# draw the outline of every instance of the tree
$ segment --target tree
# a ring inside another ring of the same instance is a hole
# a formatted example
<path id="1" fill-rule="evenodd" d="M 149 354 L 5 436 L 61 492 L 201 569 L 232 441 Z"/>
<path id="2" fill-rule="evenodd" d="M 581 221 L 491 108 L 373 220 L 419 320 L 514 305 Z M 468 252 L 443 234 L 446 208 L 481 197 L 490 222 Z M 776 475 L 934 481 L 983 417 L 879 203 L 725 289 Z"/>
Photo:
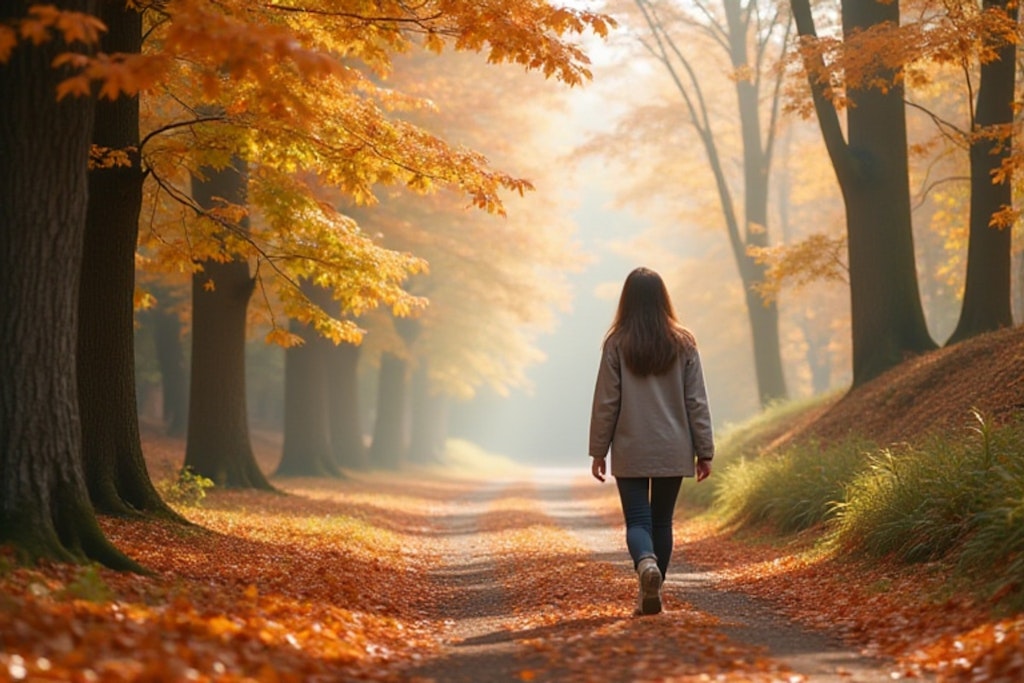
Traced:
<path id="1" fill-rule="evenodd" d="M 375 454 L 421 463 L 441 454 L 446 436 L 445 406 L 452 400 L 470 400 L 482 386 L 503 393 L 528 386 L 525 368 L 543 358 L 536 347 L 536 337 L 553 322 L 554 310 L 568 300 L 565 273 L 580 264 L 566 205 L 555 196 L 566 171 L 556 162 L 557 144 L 545 127 L 562 105 L 561 92 L 518 70 L 485 64 L 473 54 L 411 55 L 397 60 L 389 84 L 413 94 L 438 94 L 439 107 L 416 113 L 415 123 L 448 139 L 484 152 L 497 164 L 530 177 L 535 191 L 507 200 L 505 216 L 466 211 L 464 198 L 448 190 L 420 198 L 398 187 L 383 193 L 379 204 L 365 210 L 363 223 L 382 234 L 385 246 L 422 255 L 431 269 L 410 279 L 409 290 L 431 302 L 413 320 L 395 319 L 379 314 L 368 316 L 366 324 L 371 333 L 364 354 L 372 364 L 380 357 L 381 396 L 397 395 L 379 407 L 385 419 L 377 424 Z M 509 130 L 524 131 L 514 138 L 495 133 Z"/>
<path id="2" fill-rule="evenodd" d="M 412 373 L 409 392 L 410 434 L 404 459 L 407 463 L 430 464 L 440 461 L 443 454 L 447 432 L 446 416 L 448 402 L 447 397 L 438 391 L 431 379 L 429 358 L 420 358 Z"/>
<path id="3" fill-rule="evenodd" d="M 325 373 L 327 378 L 328 392 L 328 424 L 332 453 L 337 467 L 351 469 L 366 469 L 368 465 L 360 410 L 358 383 L 358 368 L 361 351 L 361 346 L 350 343 L 343 343 L 325 348 L 326 359 Z"/>
<path id="4" fill-rule="evenodd" d="M 166 433 L 171 436 L 182 437 L 186 434 L 188 411 L 188 380 L 183 339 L 184 328 L 179 310 L 182 302 L 178 300 L 179 295 L 174 288 L 155 282 L 148 284 L 154 302 L 140 314 L 144 325 L 150 328 L 153 339 L 157 363 L 161 379 L 162 413 Z"/>
<path id="5" fill-rule="evenodd" d="M 421 105 L 374 86 L 362 72 L 325 59 L 325 49 L 341 52 L 381 73 L 388 69 L 389 51 L 412 47 L 410 35 L 421 34 L 426 47 L 440 49 L 445 38 L 455 39 L 459 48 L 488 49 L 494 61 L 516 60 L 572 83 L 588 76 L 581 51 L 550 36 L 579 32 L 590 26 L 603 31 L 604 19 L 591 13 L 553 9 L 545 3 L 524 2 L 513 23 L 493 23 L 496 16 L 472 3 L 445 4 L 441 10 L 396 4 L 364 17 L 311 6 L 294 13 L 275 7 L 253 14 L 247 4 L 225 3 L 206 17 L 219 29 L 218 41 L 235 44 L 234 53 L 260 56 L 231 63 L 226 73 L 236 84 L 185 68 L 184 75 L 192 96 L 174 95 L 178 101 L 194 101 L 197 95 L 219 102 L 224 112 L 221 139 L 207 139 L 207 147 L 193 146 L 199 165 L 205 153 L 213 166 L 227 151 L 245 161 L 251 171 L 250 206 L 229 202 L 222 210 L 252 212 L 258 224 L 241 240 L 236 232 L 222 240 L 211 230 L 197 230 L 180 242 L 189 245 L 180 252 L 191 259 L 201 242 L 206 262 L 245 259 L 268 269 L 280 312 L 310 324 L 336 342 L 358 340 L 362 332 L 347 318 L 382 302 L 401 315 L 420 304 L 401 292 L 400 282 L 419 267 L 416 259 L 378 249 L 340 211 L 323 206 L 314 186 L 337 187 L 359 204 L 374 203 L 374 186 L 401 182 L 423 193 L 437 186 L 456 186 L 480 208 L 500 212 L 499 188 L 523 191 L 528 183 L 488 169 L 480 155 L 446 146 L 441 141 L 384 114 L 384 110 Z M 175 13 L 160 39 L 162 46 L 183 46 L 183 35 L 222 56 L 226 46 L 208 47 L 208 37 L 195 35 L 196 13 L 207 11 L 185 2 L 173 6 L 193 19 L 183 23 Z M 310 277 L 332 290 L 344 316 L 332 319 L 297 293 L 294 282 Z M 250 22 L 280 44 L 278 48 L 253 50 Z M 280 51 L 295 55 L 295 71 L 276 68 Z M 278 329 L 274 320 L 271 338 L 293 344 L 296 338 Z M 313 47 L 305 52 L 291 48 L 298 34 Z M 161 188 L 176 196 L 166 172 L 160 171 Z M 373 41 L 365 41 L 366 25 L 381 27 Z M 193 371 L 193 396 L 217 394 L 200 388 Z M 238 430 L 243 422 L 236 419 L 219 430 Z M 209 206 L 191 207 L 214 220 Z M 309 177 L 295 177 L 295 168 L 307 168 Z M 191 416 L 206 412 L 192 403 Z M 238 366 L 234 361 L 217 364 L 221 368 Z M 199 330 L 198 317 L 194 322 L 194 340 Z M 243 435 L 237 434 L 233 443 L 242 444 Z M 262 93 L 253 99 L 254 86 Z"/>
<path id="6" fill-rule="evenodd" d="M 1011 290 L 1011 226 L 1015 217 L 1012 211 L 1012 170 L 1009 162 L 1013 143 L 1012 126 L 1014 119 L 1018 4 L 1016 0 L 984 0 L 983 11 L 993 23 L 982 29 L 980 79 L 969 139 L 970 179 L 970 220 L 966 279 L 959 322 L 947 343 L 955 343 L 981 333 L 1012 325 Z"/>
<path id="7" fill-rule="evenodd" d="M 641 43 L 669 77 L 682 105 L 684 120 L 694 128 L 712 177 L 730 249 L 740 278 L 753 348 L 758 400 L 762 406 L 788 395 L 781 357 L 778 307 L 776 301 L 763 301 L 754 288 L 764 277 L 764 268 L 749 252 L 769 245 L 769 177 L 776 136 L 782 74 L 773 70 L 773 54 L 781 56 L 788 41 L 790 19 L 776 4 L 750 0 L 724 0 L 718 7 L 704 1 L 690 4 L 635 0 L 644 32 Z M 714 115 L 708 100 L 708 72 L 694 63 L 693 53 L 706 46 L 694 36 L 710 38 L 710 46 L 724 51 L 735 96 L 735 128 L 741 144 L 742 169 L 741 200 L 734 199 L 735 191 L 728 168 L 728 152 L 723 151 L 722 117 Z M 586 146 L 591 150 L 607 151 L 606 136 Z M 678 116 L 676 104 L 671 114 L 674 123 Z M 689 44 L 701 45 L 697 50 L 686 50 Z M 642 109 L 638 104 L 634 116 Z"/>
<path id="8" fill-rule="evenodd" d="M 303 343 L 285 349 L 285 361 L 284 436 L 281 460 L 275 473 L 279 476 L 341 476 L 332 450 L 329 417 L 329 384 L 331 379 L 325 371 L 331 346 L 311 325 L 292 320 L 291 332 L 302 337 Z M 330 294 L 308 284 L 304 286 L 309 297 L 326 310 L 331 310 Z"/>
<path id="9" fill-rule="evenodd" d="M 935 348 L 926 326 L 917 281 L 910 211 L 904 89 L 898 74 L 901 65 L 893 62 L 879 33 L 899 28 L 899 3 L 870 0 L 842 2 L 843 54 L 847 60 L 831 62 L 832 69 L 827 69 L 821 52 L 813 17 L 808 0 L 791 0 L 793 14 L 803 47 L 814 106 L 828 153 L 843 194 L 846 216 L 853 352 L 853 386 L 861 385 L 904 360 L 906 356 Z M 845 136 L 831 95 L 836 93 L 834 68 L 841 63 L 845 70 L 845 94 L 855 105 L 847 109 L 847 132 Z"/>
<path id="10" fill-rule="evenodd" d="M 384 349 L 380 357 L 374 429 L 368 458 L 372 465 L 386 469 L 398 469 L 409 447 L 410 425 L 409 363 L 406 351 L 422 330 L 418 320 L 394 318 L 393 325 L 401 350 Z"/>
<path id="11" fill-rule="evenodd" d="M 96 159 L 89 173 L 88 202 L 79 295 L 77 367 L 84 470 L 92 504 L 99 512 L 121 515 L 147 513 L 184 521 L 161 500 L 150 479 L 142 453 L 135 390 L 134 321 L 135 257 L 144 175 L 139 159 L 139 103 L 137 95 L 97 100 L 92 142 Z M 142 14 L 123 2 L 103 2 L 101 18 L 107 29 L 99 48 L 110 55 L 139 53 L 142 39 Z"/>
<path id="12" fill-rule="evenodd" d="M 205 259 L 193 277 L 192 302 L 193 319 L 188 434 L 184 466 L 222 486 L 237 488 L 273 489 L 255 460 L 249 436 L 245 386 L 245 346 L 248 304 L 255 285 L 246 260 L 236 257 L 224 259 Z M 196 202 L 208 212 L 215 211 L 221 201 L 231 206 L 244 206 L 247 192 L 248 172 L 245 161 L 235 157 L 230 165 L 220 169 L 208 168 L 202 170 L 203 176 L 193 180 L 192 193 Z M 241 215 L 233 227 L 243 237 L 248 233 L 248 216 Z"/>
<path id="13" fill-rule="evenodd" d="M 261 122 L 257 112 L 237 110 L 239 103 L 257 103 L 281 132 L 318 107 L 328 81 L 341 96 L 333 104 L 349 113 L 334 120 L 335 128 L 302 129 L 305 148 L 293 137 L 269 150 L 276 167 L 264 155 L 259 180 L 272 179 L 259 189 L 286 195 L 263 204 L 277 210 L 276 219 L 292 227 L 297 212 L 312 226 L 275 257 L 302 262 L 333 244 L 335 254 L 354 243 L 351 229 L 340 239 L 315 218 L 337 214 L 318 206 L 310 193 L 288 194 L 297 159 L 288 155 L 287 148 L 328 150 L 323 141 L 340 141 L 331 158 L 335 185 L 364 200 L 375 182 L 403 182 L 425 189 L 433 183 L 458 185 L 478 206 L 498 210 L 500 188 L 525 189 L 522 181 L 489 170 L 478 154 L 457 152 L 405 125 L 380 125 L 384 111 L 401 98 L 374 91 L 364 76 L 336 57 L 341 53 L 384 69 L 389 52 L 409 46 L 407 30 L 420 31 L 433 49 L 449 39 L 466 49 L 488 50 L 494 61 L 516 61 L 574 83 L 588 76 L 585 54 L 562 37 L 592 28 L 602 34 L 607 23 L 597 14 L 554 8 L 543 2 L 523 2 L 510 22 L 498 6 L 477 2 L 416 6 L 377 4 L 382 13 L 359 17 L 329 7 L 313 7 L 291 26 L 289 8 L 267 7 L 259 22 L 248 21 L 251 3 L 172 0 L 152 7 L 164 14 L 153 23 L 154 51 L 146 55 L 107 55 L 66 49 L 71 44 L 95 45 L 100 31 L 95 0 L 70 0 L 53 5 L 3 4 L 0 14 L 0 91 L 5 103 L 0 132 L 3 171 L 0 256 L 6 267 L 2 281 L 13 298 L 1 311 L 10 340 L 0 357 L 6 387 L 0 409 L 2 447 L 0 533 L 33 555 L 73 559 L 94 558 L 115 566 L 136 566 L 108 544 L 99 529 L 87 497 L 82 468 L 76 368 L 78 287 L 85 227 L 87 162 L 94 112 L 93 92 L 110 99 L 173 83 L 175 75 L 188 74 L 183 81 L 206 96 L 178 101 L 219 101 L 226 87 L 233 89 L 234 118 Z M 413 258 L 386 259 L 356 268 L 347 260 L 323 276 L 338 298 L 354 310 L 383 301 L 399 309 L 411 305 L 398 286 Z M 142 153 L 162 202 L 169 196 L 191 208 L 186 193 L 166 182 L 177 174 L 178 180 L 203 167 L 223 169 L 237 150 L 221 144 L 208 156 L 182 168 L 181 144 L 164 144 L 165 159 L 144 150 L 155 131 L 142 138 Z M 212 239 L 184 258 L 230 263 L 246 253 L 238 241 L 222 240 L 218 249 L 209 249 Z M 337 338 L 359 334 L 353 323 L 317 318 L 317 328 Z M 294 295 L 283 307 L 309 320 L 317 315 Z M 39 264 L 55 258 L 58 264 L 43 286 Z M 201 219 L 223 227 L 213 210 L 204 208 Z M 174 122 L 158 132 L 180 131 L 186 124 Z"/>
<path id="14" fill-rule="evenodd" d="M 68 62 L 97 43 L 101 26 L 95 17 L 99 5 L 95 0 L 65 0 L 54 5 L 30 8 L 21 2 L 0 4 L 0 115 L 0 286 L 6 295 L 0 310 L 0 376 L 4 377 L 0 405 L 0 541 L 12 543 L 28 556 L 69 561 L 95 560 L 114 567 L 137 569 L 137 565 L 115 549 L 101 532 L 89 500 L 83 472 L 76 363 L 78 294 L 87 212 L 87 171 L 96 102 L 89 97 L 58 96 L 67 77 L 74 73 Z"/>

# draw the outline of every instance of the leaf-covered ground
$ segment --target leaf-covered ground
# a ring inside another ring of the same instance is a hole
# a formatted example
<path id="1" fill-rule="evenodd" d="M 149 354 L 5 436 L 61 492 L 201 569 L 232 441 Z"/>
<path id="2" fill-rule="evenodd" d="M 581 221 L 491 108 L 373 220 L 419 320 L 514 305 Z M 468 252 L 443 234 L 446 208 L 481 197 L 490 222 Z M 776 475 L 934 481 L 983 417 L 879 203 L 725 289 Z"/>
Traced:
<path id="1" fill-rule="evenodd" d="M 0 563 L 0 680 L 113 681 L 540 681 L 806 681 L 787 661 L 755 643 L 734 638 L 716 613 L 698 610 L 680 585 L 668 585 L 665 615 L 634 617 L 635 581 L 624 555 L 615 490 L 567 471 L 541 480 L 532 473 L 498 482 L 445 478 L 423 473 L 355 475 L 347 480 L 277 480 L 288 495 L 214 490 L 199 507 L 181 508 L 195 526 L 103 519 L 103 527 L 116 544 L 153 571 L 148 577 L 70 566 L 15 567 L 7 555 Z M 995 621 L 952 591 L 936 602 L 945 580 L 940 567 L 920 566 L 911 573 L 816 560 L 809 541 L 786 548 L 728 540 L 708 524 L 680 519 L 677 557 L 715 572 L 703 590 L 741 590 L 762 596 L 779 611 L 811 627 L 836 630 L 850 646 L 888 657 L 878 679 L 936 674 L 940 680 L 1017 681 L 1024 676 L 1020 620 Z"/>

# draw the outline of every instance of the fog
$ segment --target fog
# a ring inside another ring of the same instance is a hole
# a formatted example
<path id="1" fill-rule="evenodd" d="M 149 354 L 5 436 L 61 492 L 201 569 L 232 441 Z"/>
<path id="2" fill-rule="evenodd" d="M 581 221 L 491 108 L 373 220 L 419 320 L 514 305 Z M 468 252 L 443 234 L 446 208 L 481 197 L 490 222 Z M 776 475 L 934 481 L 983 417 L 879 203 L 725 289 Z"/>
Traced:
<path id="1" fill-rule="evenodd" d="M 579 228 L 578 238 L 582 248 L 593 261 L 581 272 L 570 275 L 573 297 L 570 311 L 561 316 L 554 331 L 540 338 L 539 345 L 547 360 L 529 370 L 532 388 L 504 398 L 487 391 L 471 402 L 451 406 L 450 435 L 471 440 L 490 451 L 523 461 L 568 463 L 586 458 L 590 405 L 599 360 L 601 340 L 612 319 L 617 301 L 606 296 L 599 297 L 597 288 L 610 282 L 621 282 L 636 264 L 614 250 L 611 244 L 641 227 L 639 219 L 628 212 L 609 208 L 607 194 L 599 187 L 582 190 L 581 206 L 574 216 Z"/>

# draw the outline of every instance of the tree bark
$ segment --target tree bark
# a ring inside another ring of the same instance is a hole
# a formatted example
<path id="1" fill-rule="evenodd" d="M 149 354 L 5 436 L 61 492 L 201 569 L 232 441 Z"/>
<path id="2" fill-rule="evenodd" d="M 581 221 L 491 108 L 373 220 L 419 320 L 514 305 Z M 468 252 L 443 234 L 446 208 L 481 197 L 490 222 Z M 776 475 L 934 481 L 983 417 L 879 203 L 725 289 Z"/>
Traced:
<path id="1" fill-rule="evenodd" d="M 361 350 L 359 346 L 345 343 L 326 349 L 326 372 L 328 379 L 328 399 L 330 442 L 336 464 L 343 468 L 361 470 L 367 468 L 367 453 L 363 438 L 363 429 L 360 414 L 358 367 Z"/>
<path id="2" fill-rule="evenodd" d="M 407 361 L 389 352 L 384 352 L 381 356 L 375 427 L 369 457 L 371 465 L 378 468 L 393 470 L 398 469 L 402 457 L 406 451 L 408 424 L 407 393 Z"/>
<path id="3" fill-rule="evenodd" d="M 893 74 L 878 74 L 892 83 L 888 90 L 851 90 L 850 96 L 856 105 L 847 109 L 849 140 L 844 139 L 837 113 L 812 73 L 822 65 L 810 64 L 812 92 L 821 130 L 841 188 L 846 211 L 850 283 L 853 360 L 853 387 L 860 386 L 912 355 L 936 348 L 926 326 L 917 280 L 910 208 L 906 132 L 903 88 Z M 899 23 L 898 2 L 850 1 L 842 4 L 844 35 L 888 22 Z M 813 20 L 808 0 L 790 0 L 800 35 L 815 37 Z"/>
<path id="4" fill-rule="evenodd" d="M 1009 170 L 1003 181 L 995 182 L 993 176 L 1010 156 L 1013 144 L 1011 126 L 1013 122 L 1015 99 L 1016 45 L 1010 41 L 997 47 L 998 59 L 981 65 L 975 120 L 972 133 L 976 135 L 970 146 L 970 182 L 969 241 L 965 287 L 959 321 L 947 344 L 953 344 L 979 334 L 1013 325 L 1011 286 L 1011 249 L 1012 229 L 1007 226 L 994 226 L 990 224 L 994 214 L 1012 205 L 1012 184 Z M 1017 0 L 985 0 L 985 10 L 1006 13 L 1016 21 L 1018 10 Z"/>
<path id="5" fill-rule="evenodd" d="M 209 260 L 202 262 L 202 270 L 193 276 L 193 322 L 188 436 L 186 446 L 185 467 L 223 487 L 274 490 L 255 460 L 249 434 L 246 397 L 245 354 L 247 307 L 254 288 L 247 261 L 235 259 L 224 263 Z M 205 179 L 192 178 L 193 198 L 204 208 L 213 208 L 217 197 L 243 206 L 246 200 L 247 171 L 244 161 L 236 159 L 232 165 L 220 170 L 204 169 Z M 247 231 L 247 217 L 239 228 Z"/>
<path id="6" fill-rule="evenodd" d="M 289 331 L 305 339 L 304 344 L 286 349 L 285 362 L 284 436 L 281 460 L 276 472 L 277 476 L 341 476 L 331 450 L 328 410 L 328 386 L 327 361 L 328 347 L 334 346 L 308 325 L 291 319 Z"/>
<path id="7" fill-rule="evenodd" d="M 7 64 L 0 64 L 0 221 L 0 361 L 0 529 L 0 542 L 13 544 L 24 557 L 76 561 L 95 560 L 113 568 L 142 569 L 110 544 L 100 529 L 88 497 L 82 465 L 82 442 L 75 360 L 78 324 L 78 297 L 87 207 L 87 171 L 95 104 L 91 98 L 66 97 L 58 103 L 54 88 L 69 72 L 52 68 L 54 57 L 70 48 L 56 37 L 37 46 L 25 40 L 15 47 Z M 20 19 L 27 7 L 26 3 L 0 3 L 0 23 Z M 63 0 L 57 8 L 97 14 L 96 0 Z"/>
<path id="8" fill-rule="evenodd" d="M 135 258 L 143 180 L 139 154 L 139 102 L 137 97 L 122 97 L 112 101 L 104 99 L 97 101 L 92 143 L 104 148 L 129 151 L 131 167 L 96 168 L 89 171 L 89 194 L 80 285 L 77 360 L 79 407 L 82 428 L 84 472 L 91 500 L 96 511 L 116 515 L 148 514 L 185 521 L 165 504 L 152 484 L 142 452 L 135 391 L 134 314 Z M 138 53 L 142 45 L 142 18 L 139 11 L 120 2 L 104 2 L 101 17 L 108 29 L 100 45 L 106 53 Z"/>

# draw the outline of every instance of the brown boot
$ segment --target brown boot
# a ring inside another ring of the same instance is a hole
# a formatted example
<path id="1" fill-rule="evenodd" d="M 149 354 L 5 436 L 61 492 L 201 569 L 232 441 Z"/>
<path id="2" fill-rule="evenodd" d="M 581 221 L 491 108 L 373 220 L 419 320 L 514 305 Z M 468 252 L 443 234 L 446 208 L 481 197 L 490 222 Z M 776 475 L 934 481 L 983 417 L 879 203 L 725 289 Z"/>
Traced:
<path id="1" fill-rule="evenodd" d="M 638 613 L 646 615 L 658 614 L 662 611 L 661 590 L 662 579 L 660 570 L 655 559 L 651 557 L 645 557 L 639 562 L 637 569 L 639 584 Z"/>

